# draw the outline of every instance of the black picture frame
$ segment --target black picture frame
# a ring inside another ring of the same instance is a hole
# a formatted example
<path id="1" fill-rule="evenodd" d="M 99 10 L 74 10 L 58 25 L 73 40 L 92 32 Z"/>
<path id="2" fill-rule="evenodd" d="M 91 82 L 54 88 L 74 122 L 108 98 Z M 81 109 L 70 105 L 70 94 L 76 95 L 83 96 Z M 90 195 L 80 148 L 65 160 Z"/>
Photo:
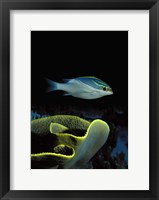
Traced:
<path id="1" fill-rule="evenodd" d="M 110 199 L 114 200 L 119 198 L 134 199 L 159 199 L 159 174 L 158 170 L 159 164 L 159 150 L 158 143 L 159 139 L 158 132 L 158 125 L 157 121 L 159 112 L 159 105 L 158 107 L 159 97 L 158 87 L 159 81 L 159 74 L 158 65 L 159 61 L 158 57 L 159 39 L 159 2 L 156 0 L 137 0 L 139 1 L 131 0 L 0 0 L 0 57 L 0 129 L 0 198 L 3 199 L 75 199 Z M 150 98 L 149 96 L 150 104 L 150 146 L 150 188 L 147 192 L 142 190 L 136 191 L 80 191 L 82 190 L 74 191 L 71 190 L 67 191 L 30 191 L 26 190 L 22 191 L 11 191 L 10 188 L 10 119 L 10 33 L 10 10 L 47 10 L 50 9 L 91 9 L 95 9 L 102 10 L 100 9 L 123 10 L 149 10 L 150 22 L 150 64 Z"/>

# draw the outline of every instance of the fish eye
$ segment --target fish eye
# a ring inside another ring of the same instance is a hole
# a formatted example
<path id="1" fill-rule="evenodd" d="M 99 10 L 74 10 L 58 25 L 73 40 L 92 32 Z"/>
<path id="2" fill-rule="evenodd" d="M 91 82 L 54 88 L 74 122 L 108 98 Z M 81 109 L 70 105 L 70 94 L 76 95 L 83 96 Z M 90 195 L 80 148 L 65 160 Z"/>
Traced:
<path id="1" fill-rule="evenodd" d="M 103 87 L 103 91 L 107 91 L 107 88 L 105 87 Z"/>

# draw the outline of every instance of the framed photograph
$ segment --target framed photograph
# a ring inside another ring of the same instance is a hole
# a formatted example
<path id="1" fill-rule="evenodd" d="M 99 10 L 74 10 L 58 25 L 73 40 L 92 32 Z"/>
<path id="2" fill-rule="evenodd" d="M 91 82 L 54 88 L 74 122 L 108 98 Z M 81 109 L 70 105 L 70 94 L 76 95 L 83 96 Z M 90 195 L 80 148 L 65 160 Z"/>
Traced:
<path id="1" fill-rule="evenodd" d="M 158 1 L 106 1 L 61 1 L 51 0 L 47 1 L 33 0 L 11 1 L 1 1 L 0 36 L 2 43 L 1 54 L 1 100 L 0 125 L 1 129 L 0 136 L 1 145 L 0 180 L 0 193 L 1 199 L 17 199 L 21 198 L 32 199 L 66 199 L 84 199 L 88 198 L 101 199 L 116 199 L 120 198 L 135 199 L 145 198 L 158 199 L 158 157 L 157 112 L 157 95 L 158 61 L 157 57 L 158 41 L 158 28 L 157 23 L 159 6 Z"/>

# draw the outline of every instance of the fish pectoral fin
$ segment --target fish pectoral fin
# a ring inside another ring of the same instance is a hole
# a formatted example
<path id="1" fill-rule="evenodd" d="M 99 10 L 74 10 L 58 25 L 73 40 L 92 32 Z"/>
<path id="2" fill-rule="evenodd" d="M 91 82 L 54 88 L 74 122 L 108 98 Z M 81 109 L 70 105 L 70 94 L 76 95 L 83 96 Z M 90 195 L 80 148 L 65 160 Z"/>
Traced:
<path id="1" fill-rule="evenodd" d="M 72 96 L 68 93 L 66 92 L 62 95 L 65 96 Z"/>
<path id="2" fill-rule="evenodd" d="M 62 125 L 58 123 L 51 123 L 50 126 L 50 132 L 54 134 L 61 133 L 62 133 L 68 130 L 68 128 L 67 127 Z"/>
<path id="3" fill-rule="evenodd" d="M 92 96 L 96 93 L 92 92 L 81 92 L 80 95 L 82 96 L 87 95 Z"/>

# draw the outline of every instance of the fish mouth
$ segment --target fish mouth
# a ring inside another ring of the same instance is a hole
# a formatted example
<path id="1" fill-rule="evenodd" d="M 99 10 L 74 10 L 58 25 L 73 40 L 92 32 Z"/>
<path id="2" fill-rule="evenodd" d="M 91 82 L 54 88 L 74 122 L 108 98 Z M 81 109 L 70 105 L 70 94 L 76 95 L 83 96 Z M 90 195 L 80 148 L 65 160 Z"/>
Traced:
<path id="1" fill-rule="evenodd" d="M 108 95 L 109 93 L 110 95 L 113 94 L 113 90 L 111 88 L 107 88 Z"/>
<path id="2" fill-rule="evenodd" d="M 113 92 L 108 92 L 107 95 L 113 95 Z"/>

